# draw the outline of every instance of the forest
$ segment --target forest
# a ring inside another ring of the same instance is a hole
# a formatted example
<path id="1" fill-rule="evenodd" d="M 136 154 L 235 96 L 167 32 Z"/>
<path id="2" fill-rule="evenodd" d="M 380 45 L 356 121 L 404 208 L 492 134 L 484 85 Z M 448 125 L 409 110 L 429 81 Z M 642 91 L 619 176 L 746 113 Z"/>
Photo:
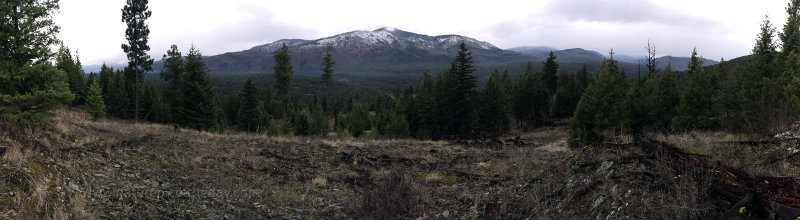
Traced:
<path id="1" fill-rule="evenodd" d="M 199 51 L 194 45 L 184 56 L 175 44 L 163 55 L 164 65 L 158 75 L 159 87 L 143 77 L 152 67 L 153 59 L 146 55 L 148 27 L 144 22 L 150 14 L 145 5 L 132 5 L 127 19 L 129 45 L 122 45 L 131 60 L 127 68 L 115 70 L 104 65 L 98 73 L 83 73 L 80 58 L 63 45 L 56 53 L 51 53 L 48 47 L 59 43 L 53 35 L 54 24 L 45 20 L 30 20 L 25 24 L 35 28 L 8 29 L 5 42 L 26 42 L 4 45 L 2 119 L 32 125 L 40 125 L 53 109 L 60 105 L 82 106 L 96 118 L 111 117 L 169 124 L 176 126 L 216 132 L 233 131 L 266 133 L 272 135 L 325 135 L 331 132 L 358 137 L 367 132 L 376 137 L 430 139 L 490 139 L 500 137 L 511 129 L 529 129 L 568 120 L 570 129 L 569 146 L 579 147 L 621 134 L 639 134 L 645 131 L 680 132 L 694 130 L 716 130 L 760 134 L 775 134 L 800 116 L 800 79 L 797 71 L 800 49 L 797 4 L 792 3 L 786 10 L 790 17 L 779 34 L 768 18 L 763 21 L 752 52 L 745 60 L 729 64 L 723 60 L 709 68 L 704 68 L 696 49 L 685 71 L 672 71 L 669 65 L 663 69 L 657 68 L 655 44 L 646 44 L 645 73 L 640 70 L 635 78 L 619 67 L 612 51 L 597 73 L 589 73 L 585 67 L 574 72 L 560 66 L 552 52 L 540 69 L 534 70 L 531 63 L 512 79 L 507 71 L 495 70 L 480 89 L 469 49 L 462 42 L 449 70 L 439 73 L 423 72 L 416 83 L 388 91 L 378 91 L 346 85 L 335 80 L 335 62 L 328 53 L 320 62 L 324 65 L 320 79 L 295 80 L 287 45 L 274 55 L 276 63 L 271 74 L 247 75 L 232 81 L 225 76 L 216 76 L 213 83 Z M 47 13 L 58 5 L 47 2 L 30 7 Z M 222 93 L 215 85 L 224 85 Z"/>

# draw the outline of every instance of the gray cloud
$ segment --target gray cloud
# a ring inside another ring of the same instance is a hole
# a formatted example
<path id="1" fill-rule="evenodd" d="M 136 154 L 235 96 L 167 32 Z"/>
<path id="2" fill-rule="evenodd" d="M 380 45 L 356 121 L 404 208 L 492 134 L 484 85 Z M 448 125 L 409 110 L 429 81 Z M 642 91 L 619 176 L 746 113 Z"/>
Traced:
<path id="1" fill-rule="evenodd" d="M 636 56 L 645 54 L 644 47 L 648 39 L 656 44 L 659 55 L 687 56 L 696 45 L 700 53 L 714 60 L 729 54 L 747 55 L 740 54 L 741 48 L 733 48 L 729 45 L 741 45 L 741 42 L 729 37 L 731 30 L 718 22 L 709 18 L 693 15 L 647 1 L 613 0 L 560 0 L 551 2 L 539 12 L 524 19 L 497 23 L 490 28 L 489 42 L 498 42 L 500 47 L 507 48 L 518 46 L 550 46 L 562 49 L 579 47 L 606 53 L 613 48 L 616 53 Z"/>
<path id="2" fill-rule="evenodd" d="M 259 6 L 246 4 L 241 6 L 240 12 L 246 14 L 249 18 L 245 20 L 232 23 L 201 33 L 187 33 L 154 38 L 151 54 L 155 58 L 159 60 L 171 44 L 177 44 L 182 51 L 187 51 L 191 44 L 197 46 L 204 55 L 212 55 L 243 50 L 262 44 L 270 43 L 281 39 L 290 38 L 304 38 L 316 36 L 317 32 L 313 30 L 302 28 L 276 21 L 275 16 L 267 10 Z M 206 15 L 209 16 L 225 16 L 223 15 Z M 181 25 L 179 21 L 173 25 Z M 224 17 L 220 17 L 216 19 L 227 19 Z"/>
<path id="3" fill-rule="evenodd" d="M 650 1 L 642 0 L 560 0 L 552 1 L 545 9 L 551 15 L 560 17 L 569 20 L 577 20 L 601 22 L 622 23 L 646 23 L 663 24 L 686 25 L 697 25 L 710 26 L 717 23 L 707 18 L 693 15 L 671 8 L 658 5 Z"/>

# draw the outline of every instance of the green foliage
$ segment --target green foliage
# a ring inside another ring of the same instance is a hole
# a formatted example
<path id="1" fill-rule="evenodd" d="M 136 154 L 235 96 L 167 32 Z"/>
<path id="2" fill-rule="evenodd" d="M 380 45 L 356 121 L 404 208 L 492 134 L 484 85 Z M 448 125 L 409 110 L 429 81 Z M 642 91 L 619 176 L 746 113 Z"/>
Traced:
<path id="1" fill-rule="evenodd" d="M 405 138 L 410 136 L 409 124 L 403 116 L 396 113 L 392 113 L 394 114 L 390 114 L 390 117 L 388 121 L 384 126 L 382 135 L 387 138 Z"/>
<path id="2" fill-rule="evenodd" d="M 311 129 L 311 123 L 310 114 L 307 108 L 304 108 L 298 112 L 296 112 L 292 121 L 292 125 L 294 129 L 294 135 L 305 136 L 310 135 L 312 134 Z"/>
<path id="3" fill-rule="evenodd" d="M 275 63 L 277 63 L 273 67 L 276 80 L 274 84 L 277 94 L 277 98 L 282 101 L 284 105 L 288 104 L 289 96 L 291 92 L 291 86 L 292 78 L 294 74 L 294 70 L 291 63 L 291 57 L 288 52 L 288 48 L 284 43 L 280 50 L 274 55 Z"/>
<path id="4" fill-rule="evenodd" d="M 558 87 L 555 94 L 553 106 L 555 115 L 557 117 L 566 117 L 571 116 L 574 112 L 581 95 L 587 84 L 588 71 L 587 71 L 585 65 L 579 72 L 571 74 L 570 75 L 566 69 L 562 69 L 558 79 Z"/>
<path id="5" fill-rule="evenodd" d="M 677 109 L 678 115 L 672 119 L 676 129 L 708 129 L 714 127 L 713 114 L 713 104 L 712 100 L 715 89 L 712 85 L 713 81 L 711 74 L 705 73 L 702 67 L 702 61 L 697 55 L 696 48 L 692 53 L 691 60 L 687 67 L 679 89 L 679 104 Z"/>
<path id="6" fill-rule="evenodd" d="M 131 116 L 132 112 L 130 106 L 131 103 L 130 96 L 128 96 L 128 90 L 126 86 L 125 77 L 121 71 L 116 71 L 110 78 L 110 82 L 108 86 L 108 92 L 106 95 L 108 99 L 104 100 L 108 108 L 108 113 L 115 116 L 123 118 L 127 118 Z"/>
<path id="7" fill-rule="evenodd" d="M 356 137 L 360 137 L 365 131 L 370 129 L 371 124 L 369 119 L 369 115 L 367 107 L 359 103 L 353 104 L 353 106 L 351 111 L 347 114 L 345 121 L 345 125 L 346 129 L 352 136 Z"/>
<path id="8" fill-rule="evenodd" d="M 444 122 L 446 122 L 445 130 L 445 134 L 449 136 L 466 136 L 471 134 L 474 129 L 474 122 L 476 122 L 475 113 L 471 107 L 473 105 L 476 83 L 476 79 L 474 75 L 475 68 L 472 64 L 472 54 L 468 51 L 464 42 L 459 45 L 458 54 L 451 64 L 451 68 L 448 73 L 449 78 L 439 80 L 443 80 L 441 89 L 445 91 L 441 101 L 445 110 L 448 114 L 443 115 Z"/>
<path id="9" fill-rule="evenodd" d="M 323 73 L 320 77 L 323 84 L 330 85 L 333 80 L 333 70 L 332 66 L 336 63 L 332 58 L 332 56 L 330 53 L 326 53 L 322 61 L 323 67 L 322 69 Z"/>
<path id="10" fill-rule="evenodd" d="M 3 119 L 29 125 L 38 125 L 43 123 L 45 119 L 54 115 L 51 110 L 74 100 L 75 96 L 70 90 L 67 73 L 47 63 L 53 55 L 49 48 L 59 42 L 55 35 L 59 32 L 59 27 L 52 21 L 52 16 L 59 8 L 57 0 L 27 0 L 25 1 L 3 1 L 0 5 L 0 35 L 0 115 Z"/>
<path id="11" fill-rule="evenodd" d="M 73 59 L 70 50 L 66 47 L 62 45 L 59 50 L 56 57 L 56 67 L 61 70 L 67 73 L 67 81 L 69 85 L 70 90 L 76 97 L 74 101 L 78 104 L 83 102 L 86 96 L 86 89 L 85 74 L 81 66 L 79 58 L 77 56 Z"/>
<path id="12" fill-rule="evenodd" d="M 533 72 L 533 65 L 529 62 L 524 73 L 514 86 L 513 107 L 513 114 L 520 125 L 522 127 L 528 128 L 536 125 L 538 121 L 542 121 L 545 115 L 549 113 L 549 100 L 546 89 L 541 81 L 541 77 Z"/>
<path id="13" fill-rule="evenodd" d="M 510 130 L 510 118 L 508 102 L 509 99 L 502 89 L 503 83 L 498 71 L 496 69 L 490 77 L 485 87 L 480 93 L 478 101 L 475 107 L 478 109 L 479 132 L 480 136 L 494 138 L 498 137 Z"/>
<path id="14" fill-rule="evenodd" d="M 108 102 L 109 86 L 111 84 L 114 72 L 112 68 L 108 66 L 104 63 L 101 67 L 100 73 L 98 78 L 101 89 L 103 96 L 104 102 Z"/>
<path id="15" fill-rule="evenodd" d="M 542 86 L 547 89 L 548 94 L 554 94 L 557 88 L 557 72 L 559 67 L 555 60 L 556 58 L 551 50 L 548 57 L 544 63 L 542 70 L 542 74 L 540 75 L 541 79 Z"/>
<path id="16" fill-rule="evenodd" d="M 655 80 L 655 83 L 652 94 L 648 98 L 648 102 L 650 107 L 650 111 L 649 115 L 651 118 L 652 125 L 656 128 L 661 129 L 669 129 L 671 126 L 672 119 L 677 113 L 677 109 L 676 107 L 679 102 L 679 98 L 677 92 L 677 82 L 674 78 L 670 66 L 667 66 Z"/>
<path id="17" fill-rule="evenodd" d="M 53 16 L 59 9 L 58 0 L 8 0 L 0 2 L 0 23 L 0 68 L 9 73 L 13 73 L 20 69 L 29 68 L 23 66 L 48 62 L 54 53 L 49 49 L 60 42 L 56 36 L 60 29 L 53 20 Z M 1 87 L 5 89 L 15 89 L 2 85 Z M 12 93 L 3 91 L 2 94 L 10 95 Z"/>
<path id="18" fill-rule="evenodd" d="M 259 103 L 257 98 L 258 96 L 258 89 L 253 85 L 252 80 L 248 79 L 245 83 L 240 94 L 236 97 L 226 103 L 226 106 L 233 104 L 228 102 L 237 102 L 238 112 L 232 117 L 236 117 L 237 129 L 241 131 L 255 132 L 262 129 L 263 124 L 260 123 L 259 117 L 261 117 L 262 112 L 260 112 L 258 107 Z"/>
<path id="19" fill-rule="evenodd" d="M 601 139 L 601 133 L 608 130 L 616 131 L 620 131 L 623 126 L 620 122 L 626 117 L 625 102 L 627 82 L 624 73 L 618 69 L 612 53 L 612 57 L 604 62 L 597 77 L 594 82 L 590 84 L 580 99 L 573 117 L 570 121 L 568 145 L 574 148 L 580 147 L 597 141 Z"/>
<path id="20" fill-rule="evenodd" d="M 134 118 L 138 122 L 139 110 L 139 84 L 144 73 L 152 70 L 153 59 L 147 53 L 150 49 L 148 42 L 148 38 L 150 31 L 148 25 L 144 22 L 153 14 L 148 8 L 148 0 L 127 0 L 127 4 L 122 8 L 122 21 L 126 24 L 127 28 L 125 34 L 128 44 L 122 44 L 121 47 L 126 54 L 128 59 L 128 67 L 126 71 L 133 77 L 130 80 L 134 82 Z"/>
<path id="21" fill-rule="evenodd" d="M 35 65 L 24 65 L 9 71 L 4 69 L 0 69 L 0 84 L 4 91 L 0 95 L 0 114 L 4 119 L 30 125 L 38 125 L 44 122 L 45 119 L 54 115 L 51 110 L 59 107 L 63 104 L 71 102 L 75 96 L 69 91 L 69 87 L 66 80 L 66 73 L 48 64 L 37 64 Z"/>
<path id="22" fill-rule="evenodd" d="M 142 110 L 140 113 L 142 118 L 147 121 L 158 122 L 162 122 L 162 123 L 171 121 L 171 116 L 169 113 L 169 106 L 164 102 L 162 97 L 158 91 L 152 83 L 148 80 L 145 84 L 143 93 L 141 94 L 142 100 Z"/>
<path id="23" fill-rule="evenodd" d="M 210 81 L 205 64 L 202 60 L 202 55 L 193 45 L 186 57 L 185 68 L 185 76 L 184 80 L 179 86 L 179 95 L 180 99 L 177 111 L 179 116 L 175 120 L 179 125 L 201 130 L 215 130 L 221 127 L 219 123 L 221 114 L 217 102 L 216 95 Z"/>
<path id="24" fill-rule="evenodd" d="M 171 112 L 169 113 L 172 118 L 178 118 L 177 112 L 179 100 L 180 99 L 178 90 L 184 76 L 184 65 L 182 56 L 176 45 L 173 44 L 163 57 L 164 62 L 164 66 L 161 71 L 160 76 L 167 84 L 164 88 L 165 100 Z"/>
<path id="25" fill-rule="evenodd" d="M 89 89 L 87 94 L 86 103 L 86 110 L 92 117 L 96 119 L 105 117 L 106 112 L 105 111 L 105 105 L 103 100 L 102 93 L 99 82 L 95 80 L 89 84 Z"/>

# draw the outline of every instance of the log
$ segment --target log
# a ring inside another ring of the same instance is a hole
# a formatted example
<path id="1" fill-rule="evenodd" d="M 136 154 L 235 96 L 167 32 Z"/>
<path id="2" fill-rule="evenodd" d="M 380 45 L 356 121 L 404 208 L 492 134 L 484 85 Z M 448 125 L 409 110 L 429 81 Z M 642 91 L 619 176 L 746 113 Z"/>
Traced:
<path id="1" fill-rule="evenodd" d="M 742 170 L 722 164 L 709 164 L 694 157 L 669 144 L 652 140 L 640 141 L 643 147 L 648 151 L 661 153 L 660 157 L 668 157 L 671 162 L 666 166 L 671 166 L 677 170 L 691 168 L 703 170 L 713 176 L 711 191 L 717 196 L 735 205 L 731 207 L 725 207 L 726 212 L 719 216 L 723 220 L 733 216 L 740 215 L 739 210 L 742 206 L 748 207 L 747 216 L 759 218 L 792 219 L 800 218 L 800 181 L 795 177 L 751 176 Z"/>

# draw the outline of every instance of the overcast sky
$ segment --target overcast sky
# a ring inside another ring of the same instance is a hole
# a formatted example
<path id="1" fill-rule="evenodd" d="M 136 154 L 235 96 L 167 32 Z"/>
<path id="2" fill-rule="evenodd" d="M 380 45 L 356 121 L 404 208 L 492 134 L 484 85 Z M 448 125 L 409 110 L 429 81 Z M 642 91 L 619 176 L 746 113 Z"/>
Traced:
<path id="1" fill-rule="evenodd" d="M 523 1 L 407 0 L 388 1 L 366 0 L 307 1 L 303 0 L 276 1 L 268 0 L 155 0 L 148 3 L 153 14 L 149 20 L 151 56 L 159 61 L 171 44 L 177 44 L 184 54 L 193 42 L 205 56 L 240 50 L 286 38 L 316 39 L 354 30 L 371 30 L 383 27 L 393 27 L 412 32 L 429 35 L 458 34 L 486 41 L 504 49 L 519 46 L 549 46 L 561 49 L 582 48 L 607 53 L 612 47 L 617 54 L 642 56 L 648 39 L 656 44 L 658 55 L 688 56 L 694 46 L 703 57 L 717 60 L 723 57 L 729 59 L 749 54 L 764 16 L 768 14 L 779 32 L 787 18 L 784 8 L 789 0 L 668 0 L 658 1 L 636 0 L 527 0 Z M 125 0 L 60 0 L 61 10 L 54 20 L 62 28 L 59 37 L 70 49 L 77 49 L 84 65 L 125 62 L 126 58 L 119 46 L 125 42 L 124 34 L 125 26 L 121 19 L 121 8 L 125 5 Z"/>

